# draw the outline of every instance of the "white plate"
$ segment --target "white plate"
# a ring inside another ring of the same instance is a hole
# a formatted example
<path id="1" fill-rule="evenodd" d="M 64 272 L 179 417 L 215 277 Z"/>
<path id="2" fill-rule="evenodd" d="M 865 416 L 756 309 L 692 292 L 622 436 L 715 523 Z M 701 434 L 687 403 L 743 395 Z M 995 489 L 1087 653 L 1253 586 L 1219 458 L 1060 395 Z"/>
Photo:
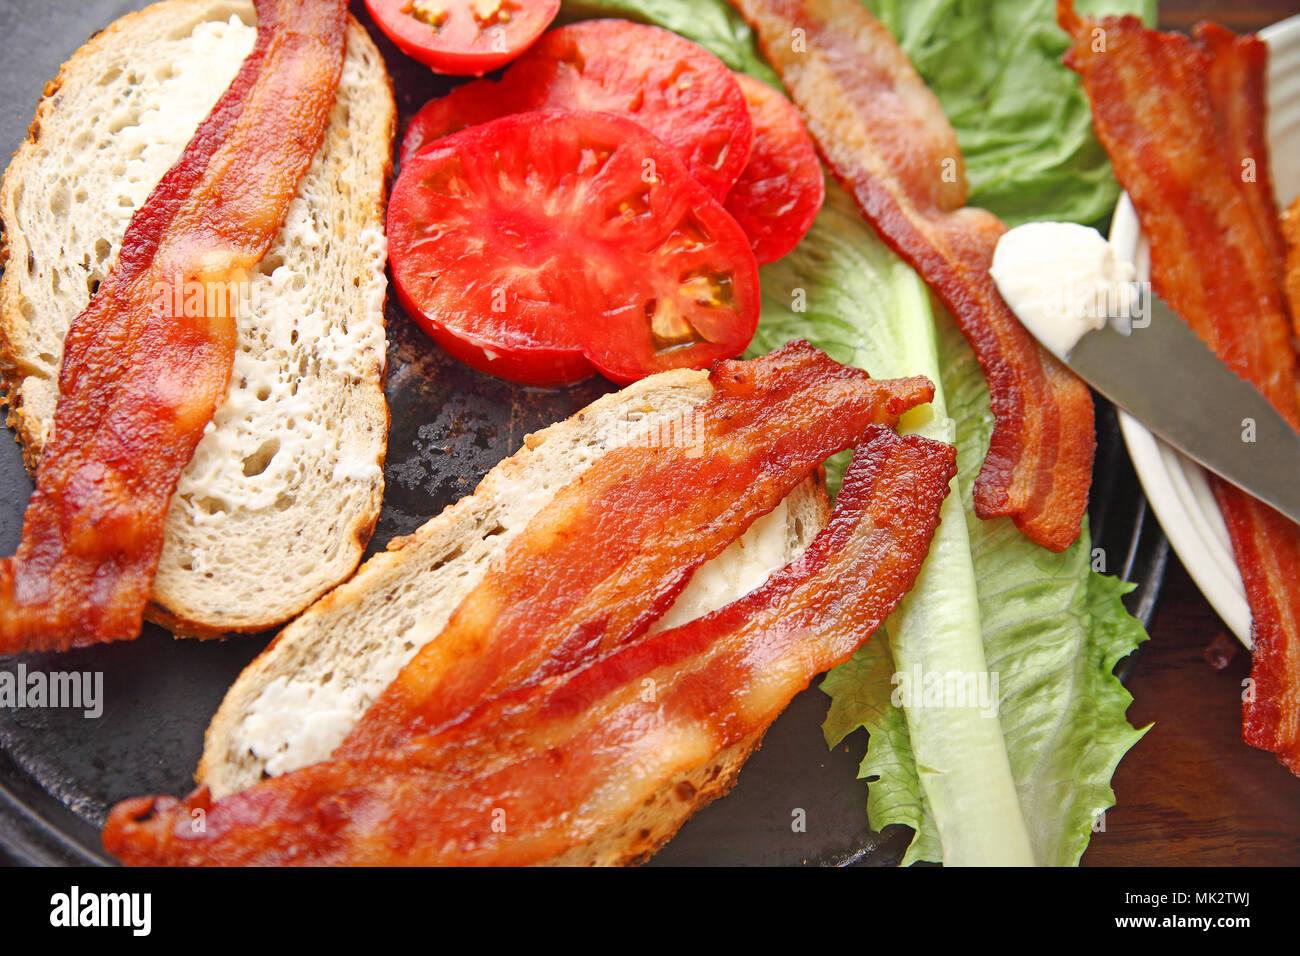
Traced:
<path id="1" fill-rule="evenodd" d="M 1230 629 L 1247 647 L 1251 647 L 1249 610 L 1242 581 L 1233 558 L 1228 534 L 1201 467 L 1166 445 L 1130 416 L 1120 413 L 1120 425 L 1136 471 L 1154 511 L 1176 553 L 1205 597 Z M 1268 96 L 1268 131 L 1274 186 L 1279 201 L 1285 208 L 1300 192 L 1300 15 L 1261 30 L 1259 36 L 1269 45 Z M 1141 234 L 1133 206 L 1125 194 L 1116 208 L 1109 237 L 1120 255 L 1135 263 L 1140 279 L 1149 279 L 1149 247 Z"/>

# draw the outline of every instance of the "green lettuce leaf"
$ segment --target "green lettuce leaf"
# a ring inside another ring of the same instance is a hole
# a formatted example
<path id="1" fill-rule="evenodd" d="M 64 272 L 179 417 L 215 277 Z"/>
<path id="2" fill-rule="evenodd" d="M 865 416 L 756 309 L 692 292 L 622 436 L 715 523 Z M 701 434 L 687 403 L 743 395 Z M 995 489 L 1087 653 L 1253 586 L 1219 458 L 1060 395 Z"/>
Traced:
<path id="1" fill-rule="evenodd" d="M 829 187 L 827 201 L 810 234 L 792 254 L 762 270 L 763 316 L 754 349 L 763 353 L 793 337 L 805 337 L 841 361 L 864 368 L 879 379 L 924 373 L 937 385 L 933 403 L 905 417 L 899 429 L 953 443 L 962 425 L 949 417 L 929 293 L 920 278 L 887 249 L 861 217 L 845 191 Z M 1020 807 L 1003 734 L 995 710 L 962 700 L 940 708 L 908 703 L 906 715 L 912 746 L 911 772 L 939 824 L 946 860 L 959 863 L 1028 864 L 1034 862 L 1027 828 Z M 955 482 L 919 577 L 886 626 L 893 641 L 893 672 L 971 675 L 977 681 L 987 672 L 968 520 Z M 913 782 L 890 778 L 910 790 Z"/>
<path id="2" fill-rule="evenodd" d="M 967 0 L 866 0 L 866 5 L 890 29 L 940 102 L 958 134 L 970 185 L 969 204 L 990 209 L 1010 225 L 1049 218 L 1090 224 L 1108 218 L 1120 194 L 1107 157 L 1094 135 L 1090 107 L 1076 76 L 1060 64 L 1069 40 L 1056 24 L 1055 0 L 1021 0 L 992 3 Z M 1081 0 L 1076 4 L 1083 13 L 1134 12 L 1153 22 L 1156 0 Z"/>
<path id="3" fill-rule="evenodd" d="M 987 387 L 972 353 L 949 318 L 939 317 L 939 337 L 943 384 L 958 435 L 959 482 L 969 522 L 987 664 L 1000 677 L 1000 714 L 1012 769 L 1037 863 L 1047 865 L 1076 865 L 1102 813 L 1115 803 L 1110 780 L 1120 759 L 1146 731 L 1132 729 L 1124 714 L 1133 699 L 1113 675 L 1114 666 L 1147 638 L 1140 624 L 1127 613 L 1120 598 L 1131 586 L 1091 571 L 1092 554 L 1086 532 L 1074 546 L 1058 556 L 1033 545 L 1008 520 L 980 521 L 973 515 L 972 489 L 992 428 Z M 900 822 L 918 830 L 903 863 L 943 859 L 937 832 L 915 774 L 906 720 L 901 709 L 888 705 L 892 665 L 887 636 L 878 634 L 848 664 L 828 675 L 821 686 L 833 699 L 823 730 L 832 747 L 860 725 L 871 735 L 859 776 L 870 780 L 868 812 L 873 829 Z"/>

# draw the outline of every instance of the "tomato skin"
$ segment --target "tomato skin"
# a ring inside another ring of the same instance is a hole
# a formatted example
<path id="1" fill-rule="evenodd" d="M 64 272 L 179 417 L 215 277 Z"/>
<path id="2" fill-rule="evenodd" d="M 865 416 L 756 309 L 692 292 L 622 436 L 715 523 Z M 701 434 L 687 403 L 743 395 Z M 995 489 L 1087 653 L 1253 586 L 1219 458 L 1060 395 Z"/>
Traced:
<path id="1" fill-rule="evenodd" d="M 403 52 L 439 73 L 463 76 L 479 76 L 502 67 L 516 58 L 537 40 L 558 14 L 561 0 L 490 0 L 480 8 L 489 12 L 487 22 L 480 22 L 473 0 L 425 0 L 428 9 L 442 11 L 446 18 L 439 28 L 420 18 L 411 8 L 420 0 L 365 0 L 365 5 L 378 26 Z M 498 20 L 501 13 L 507 14 L 504 20 Z"/>
<path id="2" fill-rule="evenodd" d="M 524 96 L 516 95 L 513 88 L 501 83 L 485 80 L 475 80 L 458 86 L 446 95 L 429 101 L 411 120 L 400 147 L 399 158 L 403 166 L 422 150 L 445 136 L 510 114 L 529 111 Z"/>
<path id="3" fill-rule="evenodd" d="M 401 285 L 397 283 L 397 295 L 403 307 L 429 336 L 450 356 L 477 371 L 520 384 L 543 387 L 568 385 L 594 377 L 598 372 L 579 350 L 560 348 L 517 349 L 500 351 L 495 343 L 474 341 L 461 332 L 453 332 L 424 316 L 421 305 L 408 297 Z"/>
<path id="4" fill-rule="evenodd" d="M 754 135 L 750 111 L 734 73 L 709 52 L 671 31 L 623 20 L 607 19 L 578 22 L 550 31 L 512 65 L 499 82 L 480 81 L 459 87 L 447 96 L 431 102 L 412 120 L 401 149 L 403 161 L 437 138 L 497 116 L 520 112 L 563 109 L 614 113 L 630 117 L 678 152 L 691 174 L 719 200 L 724 199 L 748 162 Z"/>
<path id="5" fill-rule="evenodd" d="M 715 360 L 739 355 L 753 338 L 760 306 L 757 266 L 743 231 L 665 145 L 631 121 L 608 114 L 552 111 L 508 116 L 443 138 L 409 162 L 393 187 L 388 216 L 390 259 L 396 292 L 410 315 L 454 356 L 480 370 L 526 384 L 551 385 L 582 380 L 597 371 L 621 385 L 670 368 L 707 367 Z"/>
<path id="6" fill-rule="evenodd" d="M 737 74 L 737 79 L 748 103 L 755 130 L 754 146 L 748 163 L 723 204 L 746 231 L 760 266 L 788 255 L 808 232 L 823 204 L 825 192 L 824 173 L 812 141 L 795 106 L 785 97 L 764 83 L 746 75 Z"/>

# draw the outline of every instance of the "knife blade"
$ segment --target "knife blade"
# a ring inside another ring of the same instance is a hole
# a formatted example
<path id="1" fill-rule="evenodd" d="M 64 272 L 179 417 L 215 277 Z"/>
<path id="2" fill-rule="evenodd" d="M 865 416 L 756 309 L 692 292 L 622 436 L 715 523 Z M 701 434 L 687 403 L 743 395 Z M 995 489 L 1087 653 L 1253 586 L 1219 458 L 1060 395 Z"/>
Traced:
<path id="1" fill-rule="evenodd" d="M 1070 368 L 1106 398 L 1141 422 L 1154 434 L 1211 471 L 1300 523 L 1300 436 L 1255 387 L 1228 368 L 1165 302 L 1150 294 L 1138 319 L 1126 315 L 1084 335 L 1062 359 Z"/>

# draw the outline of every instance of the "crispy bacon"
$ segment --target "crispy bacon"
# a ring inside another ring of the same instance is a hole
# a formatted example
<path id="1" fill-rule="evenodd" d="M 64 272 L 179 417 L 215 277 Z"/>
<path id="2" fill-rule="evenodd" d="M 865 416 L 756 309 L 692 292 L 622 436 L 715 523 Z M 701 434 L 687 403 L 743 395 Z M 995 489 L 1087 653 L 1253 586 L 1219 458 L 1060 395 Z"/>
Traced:
<path id="1" fill-rule="evenodd" d="M 714 394 L 702 406 L 626 447 L 609 453 L 549 503 L 456 611 L 439 638 L 425 646 L 374 704 L 335 755 L 357 756 L 389 750 L 405 739 L 427 735 L 459 717 L 485 697 L 573 667 L 643 634 L 670 606 L 698 566 L 719 553 L 760 516 L 773 508 L 831 454 L 853 446 L 873 423 L 894 424 L 901 413 L 933 398 L 933 385 L 923 377 L 875 383 L 863 371 L 839 364 L 802 341 L 758 359 L 717 363 L 710 376 Z"/>
<path id="2" fill-rule="evenodd" d="M 1217 24 L 1202 21 L 1194 28 L 1194 38 L 1205 55 L 1203 62 L 1216 132 L 1226 164 L 1245 200 L 1280 279 L 1285 273 L 1286 244 L 1282 234 L 1273 183 L 1267 137 L 1267 44 L 1254 35 L 1238 35 Z"/>
<path id="3" fill-rule="evenodd" d="M 988 272 L 996 244 L 1006 227 L 990 212 L 965 206 L 967 193 L 964 167 L 956 136 L 942 109 L 886 28 L 872 17 L 860 0 L 729 0 L 755 29 L 762 49 L 782 77 L 825 161 L 887 243 L 918 271 L 954 316 L 975 352 L 990 387 L 996 428 L 975 488 L 975 508 L 981 518 L 1009 515 L 1034 542 L 1060 552 L 1079 535 L 1090 485 L 1095 442 L 1092 400 L 1088 388 L 1035 342 L 1000 297 Z"/>
<path id="4" fill-rule="evenodd" d="M 1092 106 L 1098 136 L 1111 158 L 1118 178 L 1130 195 L 1151 248 L 1152 286 L 1232 369 L 1257 387 L 1294 426 L 1298 426 L 1296 361 L 1276 265 L 1241 180 L 1241 161 L 1220 147 L 1204 52 L 1184 36 L 1147 30 L 1135 17 L 1079 18 L 1069 0 L 1059 0 L 1057 17 L 1074 41 L 1065 63 L 1080 73 Z M 1249 744 L 1275 752 L 1294 773 L 1300 768 L 1300 528 L 1232 486 L 1214 480 L 1213 487 L 1231 537 L 1252 612 L 1254 688 L 1243 705 L 1243 736 Z"/>
<path id="5" fill-rule="evenodd" d="M 1285 292 L 1295 332 L 1293 343 L 1300 350 L 1300 197 L 1296 197 L 1282 220 L 1282 229 L 1287 248 L 1285 263 Z M 1300 392 L 1296 402 L 1300 408 Z"/>
<path id="6" fill-rule="evenodd" d="M 1229 532 L 1251 610 L 1253 648 L 1251 686 L 1243 701 L 1243 739 L 1252 746 L 1275 753 L 1292 772 L 1300 776 L 1300 636 L 1300 527 L 1283 516 L 1228 483 L 1212 478 L 1211 484 Z"/>
<path id="7" fill-rule="evenodd" d="M 53 434 L 43 455 L 17 555 L 0 563 L 0 653 L 60 649 L 138 636 L 163 543 L 163 521 L 175 486 L 227 387 L 237 336 L 228 285 L 260 260 L 282 224 L 289 204 L 324 135 L 345 50 L 345 0 L 257 0 L 258 36 L 252 53 L 178 160 L 127 225 L 117 264 L 65 337 Z M 197 299 L 182 289 L 204 288 L 202 310 L 188 306 Z"/>
<path id="8" fill-rule="evenodd" d="M 368 758 L 337 758 L 278 777 L 214 803 L 203 788 L 181 803 L 171 798 L 140 798 L 114 808 L 104 832 L 105 849 L 128 864 L 524 864 L 553 860 L 627 818 L 673 778 L 729 748 L 752 745 L 792 698 L 817 674 L 846 659 L 868 638 L 911 586 L 926 555 L 956 463 L 952 447 L 916 437 L 900 438 L 884 426 L 873 426 L 855 455 L 830 523 L 801 557 L 744 598 L 690 624 L 643 637 L 578 670 L 549 677 L 486 702 L 465 719 L 440 733 L 410 741 L 404 748 Z"/>

